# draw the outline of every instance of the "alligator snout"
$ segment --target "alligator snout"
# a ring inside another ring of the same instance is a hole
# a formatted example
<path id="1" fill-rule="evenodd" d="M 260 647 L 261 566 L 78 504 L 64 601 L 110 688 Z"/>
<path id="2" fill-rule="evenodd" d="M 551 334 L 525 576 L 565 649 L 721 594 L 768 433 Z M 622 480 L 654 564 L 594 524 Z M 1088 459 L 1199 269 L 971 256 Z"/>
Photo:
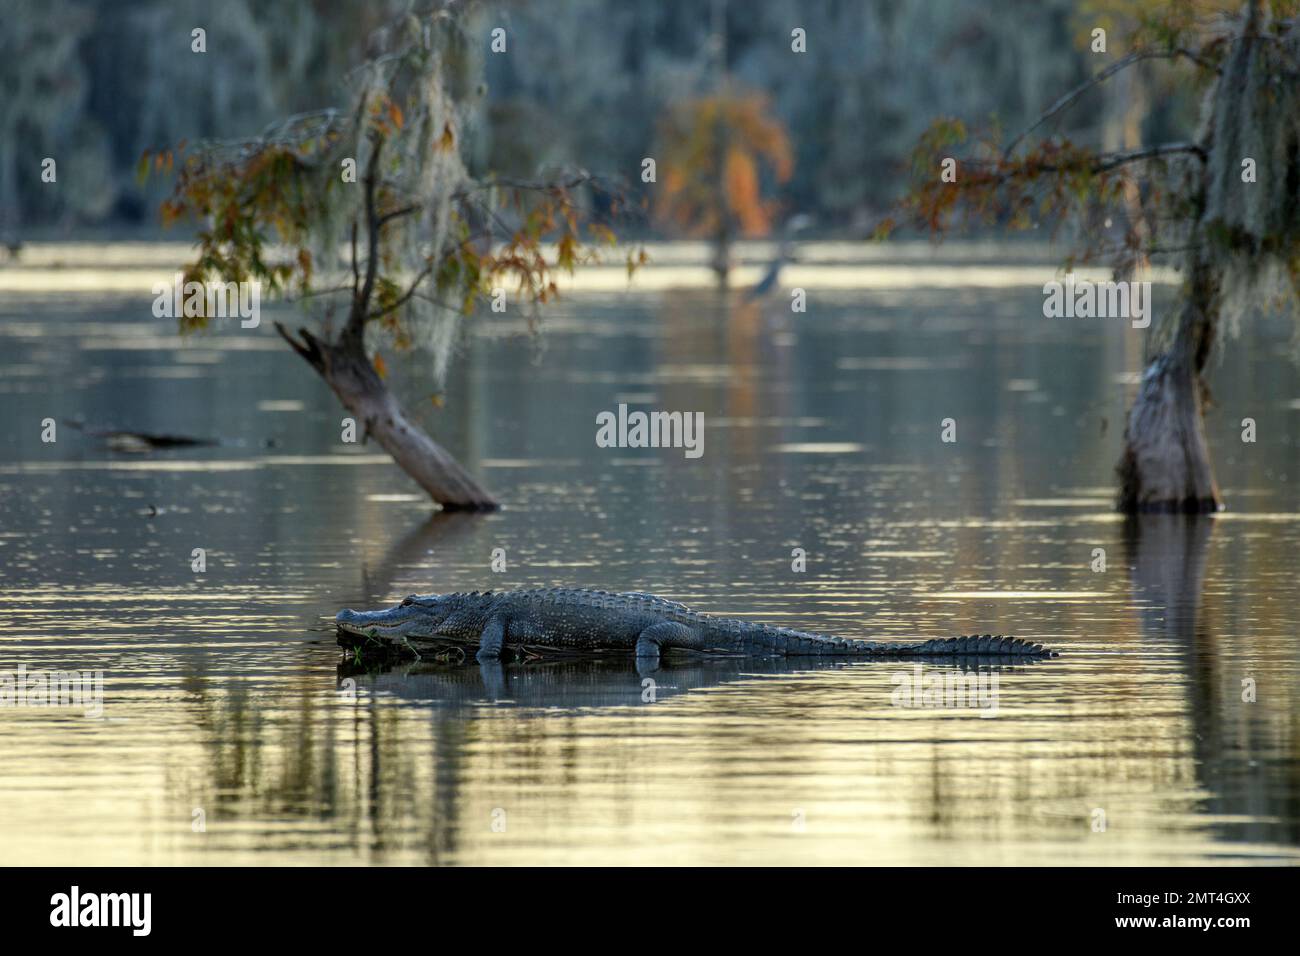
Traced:
<path id="1" fill-rule="evenodd" d="M 385 612 L 374 612 L 356 611 L 352 609 L 343 609 L 336 616 L 335 620 L 337 628 L 344 631 L 359 634 L 365 634 L 378 626 L 382 627 L 388 623 L 384 618 Z"/>
<path id="2" fill-rule="evenodd" d="M 339 630 L 371 637 L 397 637 L 427 622 L 427 613 L 423 609 L 403 604 L 392 608 L 370 611 L 357 611 L 349 608 L 341 611 L 335 616 L 336 625 Z"/>
<path id="3" fill-rule="evenodd" d="M 335 617 L 336 627 L 345 630 L 350 630 L 354 628 L 359 628 L 362 622 L 362 614 L 352 609 L 343 609 Z"/>

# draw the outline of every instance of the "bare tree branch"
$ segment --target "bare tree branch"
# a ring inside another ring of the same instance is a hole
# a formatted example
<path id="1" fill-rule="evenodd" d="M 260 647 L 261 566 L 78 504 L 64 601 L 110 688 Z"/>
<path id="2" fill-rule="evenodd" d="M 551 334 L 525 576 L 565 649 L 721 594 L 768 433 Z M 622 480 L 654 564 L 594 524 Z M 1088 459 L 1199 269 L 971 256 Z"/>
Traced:
<path id="1" fill-rule="evenodd" d="M 274 326 L 279 335 L 285 340 L 296 353 L 318 371 L 322 371 L 324 367 L 324 356 L 320 341 L 304 328 L 299 329 L 300 340 L 291 333 L 279 322 L 275 322 Z"/>
<path id="2" fill-rule="evenodd" d="M 379 217 L 378 223 L 380 227 L 395 219 L 415 212 L 422 208 L 421 204 L 417 203 L 413 203 L 389 212 Z"/>
<path id="3" fill-rule="evenodd" d="M 346 293 L 355 290 L 347 286 L 338 286 L 338 287 L 314 289 L 296 294 L 285 294 L 283 298 L 284 302 L 295 302 L 316 297 Z"/>
<path id="4" fill-rule="evenodd" d="M 367 258 L 365 275 L 361 289 L 354 299 L 352 309 L 342 334 L 345 338 L 354 336 L 359 340 L 364 337 L 364 326 L 379 267 L 379 222 L 376 207 L 376 196 L 377 170 L 384 143 L 384 137 L 376 135 L 373 140 L 374 146 L 365 177 L 365 211 L 367 227 Z"/>
<path id="5" fill-rule="evenodd" d="M 400 308 L 413 297 L 421 282 L 432 273 L 433 266 L 429 263 L 416 276 L 406 291 L 402 295 L 387 306 L 369 313 L 366 317 L 366 321 L 377 319 Z"/>
<path id="6" fill-rule="evenodd" d="M 1049 120 L 1070 106 L 1089 90 L 1130 66 L 1148 59 L 1176 59 L 1183 57 L 1191 60 L 1204 68 L 1220 72 L 1219 68 L 1205 60 L 1195 52 L 1182 48 L 1165 50 L 1138 50 L 1105 67 L 1092 77 L 1061 96 L 1027 128 L 1012 140 L 1004 150 L 1003 156 L 1008 158 L 1022 141 Z"/>
<path id="7" fill-rule="evenodd" d="M 590 183 L 599 183 L 598 178 L 589 172 L 583 170 L 574 174 L 570 179 L 561 181 L 531 180 L 522 180 L 496 177 L 469 184 L 456 192 L 456 198 L 463 198 L 472 192 L 499 187 L 523 190 L 550 191 L 561 189 L 570 189 Z"/>
<path id="8" fill-rule="evenodd" d="M 1196 156 L 1201 162 L 1205 162 L 1207 158 L 1204 148 L 1195 142 L 1163 144 L 1119 153 L 1103 154 L 1096 157 L 1098 163 L 1092 168 L 1097 172 L 1105 172 L 1130 163 L 1159 158 L 1170 155 L 1187 154 Z"/>
<path id="9" fill-rule="evenodd" d="M 354 300 L 359 292 L 360 277 L 357 254 L 357 238 L 358 224 L 354 218 L 351 228 L 351 266 L 353 274 L 353 286 L 352 288 Z"/>
<path id="10" fill-rule="evenodd" d="M 1001 170 L 997 178 L 1001 181 L 1028 175 L 1033 176 L 1045 173 L 1076 172 L 1086 171 L 1095 173 L 1111 171 L 1125 165 L 1172 155 L 1190 154 L 1205 162 L 1206 156 L 1204 148 L 1197 143 L 1183 142 L 1163 144 L 1122 152 L 1096 154 L 1072 163 L 1027 162 L 1024 166 Z M 968 160 L 967 166 L 996 168 L 996 162 L 980 160 Z"/>

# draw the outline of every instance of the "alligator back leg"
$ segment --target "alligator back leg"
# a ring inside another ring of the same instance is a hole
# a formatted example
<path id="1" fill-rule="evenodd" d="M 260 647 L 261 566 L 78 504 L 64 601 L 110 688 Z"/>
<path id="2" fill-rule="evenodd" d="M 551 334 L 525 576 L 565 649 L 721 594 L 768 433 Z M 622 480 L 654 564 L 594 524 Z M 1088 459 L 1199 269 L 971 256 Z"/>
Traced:
<path id="1" fill-rule="evenodd" d="M 480 637 L 480 645 L 476 655 L 476 660 L 481 663 L 492 661 L 499 661 L 504 643 L 506 630 L 504 619 L 499 615 L 494 615 L 484 627 Z"/>
<path id="2" fill-rule="evenodd" d="M 642 630 L 638 638 L 635 651 L 638 663 L 653 663 L 658 661 L 661 650 L 670 647 L 695 648 L 699 643 L 694 632 L 688 627 L 680 623 L 671 621 L 661 621 Z"/>

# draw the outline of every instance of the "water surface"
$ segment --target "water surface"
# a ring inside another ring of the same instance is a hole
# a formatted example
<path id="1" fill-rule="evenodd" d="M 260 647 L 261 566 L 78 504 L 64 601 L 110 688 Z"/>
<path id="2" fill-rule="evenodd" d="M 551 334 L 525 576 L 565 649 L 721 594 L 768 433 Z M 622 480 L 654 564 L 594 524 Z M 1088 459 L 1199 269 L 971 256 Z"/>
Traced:
<path id="1" fill-rule="evenodd" d="M 1111 476 L 1142 341 L 1116 323 L 1043 319 L 1041 286 L 1053 273 L 1040 257 L 1000 263 L 955 251 L 949 264 L 985 270 L 986 282 L 927 284 L 908 256 L 893 264 L 870 251 L 870 278 L 852 289 L 852 264 L 833 246 L 827 289 L 810 283 L 808 313 L 791 315 L 785 297 L 753 304 L 701 290 L 577 291 L 550 313 L 540 343 L 509 318 L 477 319 L 440 408 L 419 356 L 389 358 L 394 377 L 422 421 L 505 501 L 494 516 L 439 516 L 377 448 L 343 445 L 335 398 L 264 324 L 186 339 L 149 313 L 148 284 L 92 293 L 59 288 L 59 262 L 0 276 L 0 605 L 6 618 L 0 668 L 103 670 L 103 717 L 70 708 L 0 707 L 0 863 L 1034 863 L 1155 864 L 1295 862 L 1300 855 L 1300 458 L 1300 381 L 1285 326 L 1254 322 L 1216 368 L 1209 431 L 1230 512 L 1211 519 L 1154 518 L 1129 525 L 1110 510 Z M 410 593 L 556 584 L 651 591 L 707 610 L 863 638 L 1010 632 L 1061 649 L 1061 659 L 997 671 L 997 716 L 969 707 L 896 707 L 895 694 L 910 665 L 695 662 L 664 667 L 649 690 L 630 662 L 482 668 L 424 663 L 377 670 L 350 666 L 322 620 L 344 606 L 378 606 Z M 705 454 L 595 447 L 595 416 L 620 404 L 706 414 Z M 222 445 L 141 455 L 118 453 L 64 423 L 70 421 L 217 438 Z M 115 272 L 158 251 L 113 246 Z M 44 418 L 60 422 L 55 444 L 40 441 Z M 957 442 L 940 441 L 942 419 L 956 420 Z M 1244 417 L 1257 422 L 1258 442 L 1241 442 Z M 191 570 L 193 548 L 206 550 L 206 572 Z M 508 570 L 489 569 L 499 547 Z"/>

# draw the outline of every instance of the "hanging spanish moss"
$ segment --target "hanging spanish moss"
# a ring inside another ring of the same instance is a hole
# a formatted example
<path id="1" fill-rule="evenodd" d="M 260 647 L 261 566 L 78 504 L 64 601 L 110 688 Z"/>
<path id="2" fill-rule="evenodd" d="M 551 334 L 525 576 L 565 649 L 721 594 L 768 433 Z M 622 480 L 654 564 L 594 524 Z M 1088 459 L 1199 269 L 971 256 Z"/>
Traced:
<path id="1" fill-rule="evenodd" d="M 1207 188 L 1202 230 L 1208 267 L 1220 275 L 1223 325 L 1234 333 L 1243 315 L 1253 308 L 1281 308 L 1295 316 L 1300 288 L 1300 39 L 1294 29 L 1279 34 L 1272 31 L 1267 8 L 1258 7 L 1225 67 L 1208 121 L 1211 146 L 1207 153 Z"/>

